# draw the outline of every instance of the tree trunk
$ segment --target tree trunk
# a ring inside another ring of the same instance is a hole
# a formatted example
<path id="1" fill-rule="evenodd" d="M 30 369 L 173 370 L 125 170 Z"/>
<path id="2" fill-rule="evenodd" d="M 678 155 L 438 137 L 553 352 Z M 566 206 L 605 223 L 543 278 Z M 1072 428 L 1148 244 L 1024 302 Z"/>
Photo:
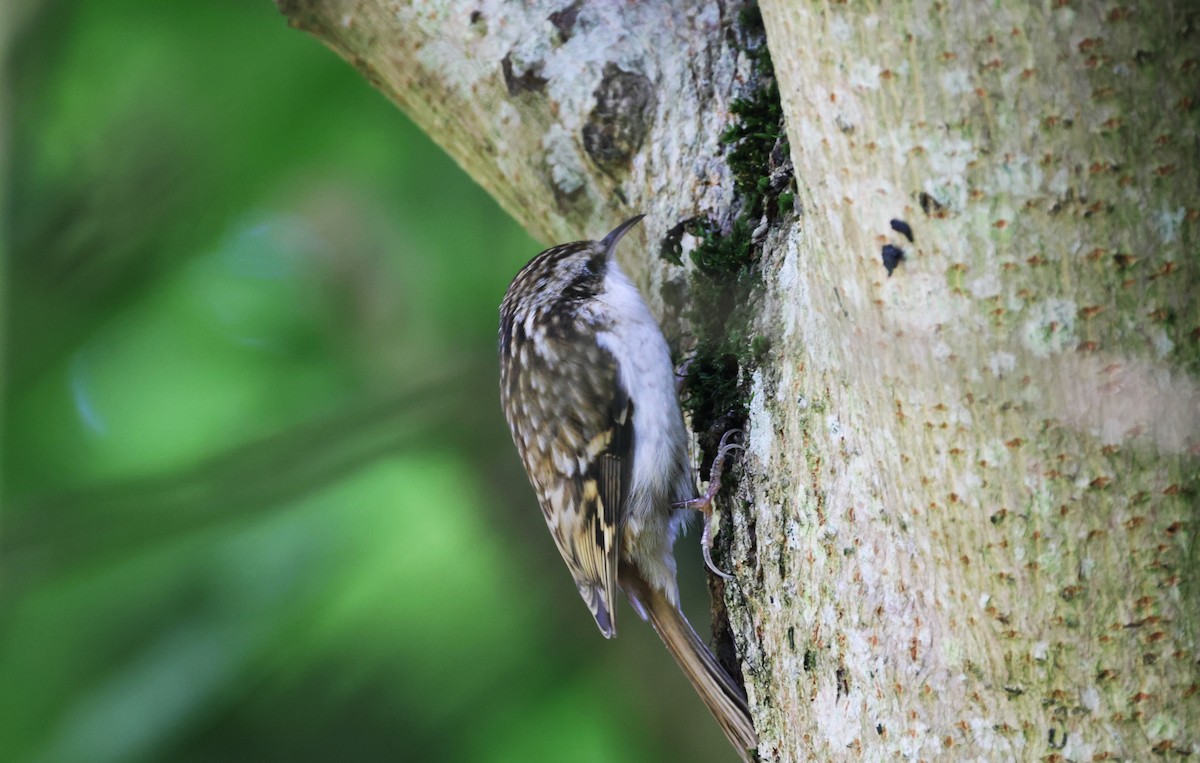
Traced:
<path id="1" fill-rule="evenodd" d="M 388 3 L 383 0 L 278 0 L 287 17 L 341 53 L 409 114 L 535 235 L 550 243 L 594 236 L 632 212 L 647 212 L 641 247 L 626 247 L 626 264 L 666 324 L 697 335 L 698 314 L 678 309 L 677 290 L 721 274 L 704 261 L 679 267 L 673 257 L 740 240 L 749 259 L 727 273 L 760 275 L 753 326 L 737 310 L 723 329 L 737 336 L 738 389 L 748 393 L 747 454 L 737 498 L 727 502 L 732 545 L 722 565 L 737 578 L 722 591 L 766 760 L 866 758 L 1103 760 L 1200 753 L 1200 600 L 1196 586 L 1196 461 L 1200 451 L 1200 316 L 1193 296 L 1200 203 L 1199 14 L 1183 4 L 915 3 L 884 14 L 868 3 L 762 3 L 796 174 L 795 215 L 778 183 L 783 143 L 758 165 L 758 191 L 727 160 L 722 134 L 752 142 L 744 99 L 769 79 L 736 7 L 695 3 Z"/>

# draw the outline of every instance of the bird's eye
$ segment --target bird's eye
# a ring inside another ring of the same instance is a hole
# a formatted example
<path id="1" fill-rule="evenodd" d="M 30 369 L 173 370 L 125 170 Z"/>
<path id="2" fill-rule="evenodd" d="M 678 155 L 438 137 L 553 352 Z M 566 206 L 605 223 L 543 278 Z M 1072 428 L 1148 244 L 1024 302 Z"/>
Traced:
<path id="1" fill-rule="evenodd" d="M 598 276 L 603 272 L 605 259 L 604 255 L 598 255 L 585 260 L 583 264 L 583 269 L 586 274 L 593 276 Z"/>

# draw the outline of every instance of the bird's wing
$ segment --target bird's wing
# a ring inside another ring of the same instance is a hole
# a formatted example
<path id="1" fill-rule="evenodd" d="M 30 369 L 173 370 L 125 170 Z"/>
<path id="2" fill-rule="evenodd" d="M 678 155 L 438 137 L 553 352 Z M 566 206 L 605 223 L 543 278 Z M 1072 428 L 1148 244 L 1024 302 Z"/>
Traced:
<path id="1" fill-rule="evenodd" d="M 510 424 L 553 538 L 601 632 L 609 639 L 616 634 L 615 611 L 622 516 L 628 496 L 633 459 L 633 402 L 621 384 L 616 361 L 610 352 L 586 337 L 569 335 L 573 326 L 557 325 L 559 341 L 554 342 L 552 389 L 533 389 L 535 377 L 543 385 L 545 377 L 531 371 L 531 363 L 545 364 L 546 358 L 533 356 L 552 351 L 533 342 L 519 342 L 517 355 L 508 357 L 502 385 L 508 407 L 521 412 Z"/>
<path id="2" fill-rule="evenodd" d="M 577 548 L 585 549 L 580 555 L 582 564 L 579 572 L 572 568 L 577 584 L 586 601 L 585 582 L 598 593 L 602 590 L 601 606 L 589 602 L 598 625 L 608 639 L 616 635 L 615 606 L 616 578 L 620 555 L 621 521 L 625 511 L 630 484 L 633 459 L 633 403 L 614 374 L 612 400 L 606 409 L 607 417 L 596 422 L 605 426 L 605 434 L 595 439 L 595 444 L 606 443 L 585 474 L 581 484 L 585 499 L 582 514 L 584 527 L 576 528 Z M 594 484 L 595 499 L 591 498 Z M 601 616 L 607 614 L 607 623 Z"/>

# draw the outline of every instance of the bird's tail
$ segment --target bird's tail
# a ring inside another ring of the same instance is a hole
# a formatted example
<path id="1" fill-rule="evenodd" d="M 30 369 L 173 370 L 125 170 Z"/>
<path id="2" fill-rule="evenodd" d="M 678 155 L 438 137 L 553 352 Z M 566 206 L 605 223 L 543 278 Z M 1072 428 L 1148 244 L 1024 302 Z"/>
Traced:
<path id="1" fill-rule="evenodd" d="M 719 724 L 732 745 L 745 763 L 752 763 L 758 742 L 744 693 L 718 662 L 713 654 L 692 628 L 682 612 L 661 592 L 652 587 L 638 575 L 622 575 L 621 583 L 635 606 L 646 615 L 668 649 Z"/>

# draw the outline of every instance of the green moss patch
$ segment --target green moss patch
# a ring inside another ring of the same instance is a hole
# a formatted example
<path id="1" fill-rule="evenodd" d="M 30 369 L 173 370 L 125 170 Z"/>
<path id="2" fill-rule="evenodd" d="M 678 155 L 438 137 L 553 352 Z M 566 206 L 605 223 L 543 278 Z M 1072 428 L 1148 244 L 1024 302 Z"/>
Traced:
<path id="1" fill-rule="evenodd" d="M 728 159 L 736 191 L 732 222 L 726 227 L 714 220 L 690 220 L 686 225 L 687 232 L 701 240 L 690 256 L 696 267 L 693 273 L 687 317 L 698 344 L 688 370 L 683 402 L 705 453 L 705 471 L 724 430 L 745 424 L 749 394 L 749 369 L 764 361 L 771 349 L 768 339 L 753 335 L 755 291 L 761 280 L 759 267 L 766 230 L 760 230 L 764 217 L 769 224 L 792 212 L 791 172 L 781 104 L 759 9 L 754 4 L 741 11 L 738 31 L 746 54 L 753 62 L 754 77 L 750 91 L 733 102 L 731 109 L 738 119 L 722 136 L 722 142 L 729 146 Z"/>

